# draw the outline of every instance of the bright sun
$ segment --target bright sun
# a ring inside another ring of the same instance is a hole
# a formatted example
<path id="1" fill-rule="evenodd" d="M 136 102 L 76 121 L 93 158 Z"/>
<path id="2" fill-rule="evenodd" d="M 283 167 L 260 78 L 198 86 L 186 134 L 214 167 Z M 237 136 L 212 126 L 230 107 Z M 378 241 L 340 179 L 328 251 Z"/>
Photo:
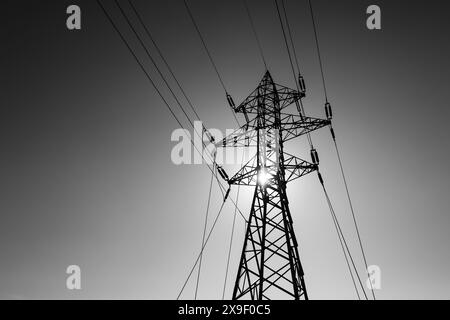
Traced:
<path id="1" fill-rule="evenodd" d="M 264 169 L 261 169 L 258 175 L 258 183 L 263 186 L 267 184 L 268 180 L 273 176 Z"/>

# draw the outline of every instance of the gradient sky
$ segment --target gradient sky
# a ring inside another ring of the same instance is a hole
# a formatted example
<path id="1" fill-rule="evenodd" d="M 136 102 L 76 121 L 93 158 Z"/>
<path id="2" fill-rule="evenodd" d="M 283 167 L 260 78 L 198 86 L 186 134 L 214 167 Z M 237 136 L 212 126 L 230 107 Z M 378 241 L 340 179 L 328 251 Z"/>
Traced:
<path id="1" fill-rule="evenodd" d="M 204 165 L 174 165 L 171 161 L 171 134 L 178 126 L 94 1 L 19 1 L 3 0 L 1 21 L 0 162 L 0 298 L 115 299 L 175 299 L 199 251 L 210 173 Z M 450 62 L 448 1 L 334 1 L 314 0 L 327 86 L 334 113 L 334 124 L 369 263 L 381 266 L 383 288 L 376 292 L 379 299 L 449 299 L 450 278 L 450 220 L 449 119 L 448 97 Z M 135 0 L 135 4 L 207 126 L 224 130 L 235 126 L 222 89 L 194 31 L 181 0 L 159 1 Z M 321 189 L 315 174 L 290 184 L 288 192 L 310 299 L 355 299 L 355 295 Z M 242 101 L 255 88 L 265 72 L 241 0 L 223 1 L 190 0 L 191 8 L 211 50 L 226 85 L 236 102 Z M 323 94 L 311 23 L 306 0 L 286 0 L 300 62 L 307 84 L 306 113 L 323 118 Z M 277 83 L 295 87 L 273 1 L 248 0 L 272 76 Z M 228 202 L 205 252 L 198 298 L 221 299 L 233 208 Z M 312 134 L 321 159 L 321 168 L 340 221 L 362 271 L 362 264 L 334 148 L 327 128 Z M 243 220 L 239 219 L 236 229 L 226 296 L 230 298 L 243 239 Z M 382 9 L 382 31 L 370 31 L 365 27 L 366 7 L 377 3 Z M 78 264 L 82 271 L 82 291 L 68 291 L 65 286 L 67 265 Z M 76 3 L 82 8 L 82 31 L 66 30 L 66 7 Z M 111 0 L 104 3 L 141 57 L 145 57 Z M 307 160 L 309 152 L 303 140 L 291 145 L 289 151 Z M 249 214 L 251 190 L 242 191 L 240 209 Z M 215 185 L 210 214 L 215 215 L 222 199 Z M 193 298 L 194 282 L 192 278 L 181 298 Z M 161 84 L 148 60 L 144 62 L 150 73 Z"/>

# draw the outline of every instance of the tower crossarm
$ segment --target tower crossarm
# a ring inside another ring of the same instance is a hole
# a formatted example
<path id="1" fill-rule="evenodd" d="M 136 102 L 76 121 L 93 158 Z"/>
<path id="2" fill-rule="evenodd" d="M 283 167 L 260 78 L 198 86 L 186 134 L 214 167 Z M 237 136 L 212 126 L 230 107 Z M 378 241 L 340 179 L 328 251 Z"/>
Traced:
<path id="1" fill-rule="evenodd" d="M 284 170 L 286 183 L 292 181 L 316 170 L 317 170 L 318 166 L 314 164 L 290 154 L 284 152 L 284 162 L 283 166 Z M 229 181 L 229 184 L 236 185 L 256 186 L 258 182 L 258 168 L 256 165 L 256 154 L 245 164 L 241 168 Z M 277 171 L 278 164 L 269 160 L 265 168 L 265 169 L 271 177 L 268 179 L 274 179 Z"/>
<path id="2" fill-rule="evenodd" d="M 285 152 L 284 155 L 285 159 L 284 163 L 285 175 L 286 183 L 290 182 L 307 174 L 317 170 L 318 166 L 305 160 L 299 158 L 295 156 L 289 154 Z"/>
<path id="3" fill-rule="evenodd" d="M 246 112 L 248 114 L 258 114 L 258 100 L 262 99 L 266 101 L 266 106 L 273 106 L 275 103 L 274 99 L 276 98 L 279 104 L 280 110 L 282 110 L 292 104 L 304 97 L 305 97 L 305 94 L 296 90 L 277 84 L 273 83 L 273 87 L 266 86 L 267 90 L 261 92 L 260 88 L 264 83 L 264 78 L 259 87 L 252 92 L 241 104 L 234 108 L 235 112 L 242 113 Z M 272 111 L 269 107 L 268 112 Z M 274 94 L 276 91 L 276 95 Z"/>
<path id="4" fill-rule="evenodd" d="M 283 114 L 282 112 L 282 117 L 281 121 L 282 125 L 282 138 L 284 142 L 288 141 L 297 137 L 304 135 L 321 128 L 330 125 L 330 120 L 308 117 L 292 114 Z"/>
<path id="5" fill-rule="evenodd" d="M 283 141 L 288 141 L 292 139 L 306 134 L 331 124 L 329 120 L 310 117 L 301 116 L 293 114 L 281 113 L 282 117 L 281 121 L 282 127 L 282 137 Z M 256 118 L 247 124 L 237 129 L 220 141 L 219 141 L 214 145 L 218 148 L 223 147 L 223 148 L 230 147 L 244 147 L 257 146 L 257 130 L 258 130 Z M 273 130 L 274 123 L 270 116 L 266 120 L 266 126 L 258 129 Z"/>
<path id="6" fill-rule="evenodd" d="M 256 146 L 257 142 L 257 130 L 253 129 L 246 129 L 244 125 L 242 128 L 237 129 L 233 132 L 215 144 L 216 148 L 224 147 L 243 147 Z"/>
<path id="7" fill-rule="evenodd" d="M 255 155 L 244 165 L 239 170 L 229 181 L 229 184 L 235 185 L 239 185 L 256 186 L 257 183 L 258 169 L 256 165 L 256 155 Z"/>

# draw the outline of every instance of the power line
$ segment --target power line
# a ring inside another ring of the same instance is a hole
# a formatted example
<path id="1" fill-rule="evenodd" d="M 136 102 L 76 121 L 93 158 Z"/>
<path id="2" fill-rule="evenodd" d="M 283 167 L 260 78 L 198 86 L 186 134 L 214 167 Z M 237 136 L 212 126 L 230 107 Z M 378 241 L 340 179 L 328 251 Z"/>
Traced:
<path id="1" fill-rule="evenodd" d="M 182 110 L 184 114 L 188 119 L 193 128 L 194 126 L 192 122 L 181 104 L 170 86 L 162 73 L 154 60 L 148 50 L 143 41 L 139 35 L 121 6 L 120 5 L 117 0 L 115 2 L 125 19 L 137 38 L 155 67 L 161 77 L 171 93 L 177 103 Z M 199 270 L 196 287 L 195 296 L 197 296 L 198 286 L 198 282 L 199 280 L 201 267 L 199 265 Z M 214 166 L 211 170 L 212 176 L 216 176 L 214 170 Z M 208 209 L 211 195 L 211 188 L 208 199 Z M 203 246 L 202 248 L 200 257 L 200 261 L 202 260 Z M 241 212 L 241 216 L 245 219 Z M 180 124 L 181 128 L 183 126 Z M 237 209 L 237 203 L 236 207 Z M 206 229 L 206 224 L 205 227 Z M 204 238 L 202 241 L 203 242 Z M 200 264 L 201 266 L 201 261 Z"/>
<path id="2" fill-rule="evenodd" d="M 128 42 L 126 40 L 124 36 L 120 31 L 117 26 L 112 19 L 112 18 L 101 3 L 100 0 L 97 0 L 97 2 L 101 8 L 110 23 L 122 41 L 126 46 L 144 73 L 147 78 L 162 100 L 167 108 L 180 126 L 182 128 L 184 127 L 165 98 L 164 97 L 147 71 L 144 66 L 135 53 Z M 197 148 L 191 137 L 190 141 L 193 146 L 202 157 L 205 161 L 203 153 Z M 210 171 L 214 170 L 209 166 L 207 162 L 205 162 Z M 224 187 L 220 183 L 222 195 Z M 188 118 L 189 122 L 191 120 Z M 218 179 L 216 174 L 217 181 Z M 185 114 L 187 117 L 186 113 Z"/>
<path id="3" fill-rule="evenodd" d="M 347 256 L 347 252 L 346 251 L 339 231 L 338 222 L 336 219 L 335 215 L 331 214 L 333 221 L 339 240 L 346 262 L 352 281 L 355 290 L 357 295 L 358 299 L 361 300 L 358 288 L 357 287 L 351 266 Z M 330 212 L 332 212 L 331 207 L 330 209 L 330 204 L 327 200 L 327 204 L 329 205 Z"/>
<path id="4" fill-rule="evenodd" d="M 229 246 L 227 261 L 225 276 L 223 289 L 222 296 L 222 300 L 224 300 L 228 275 L 230 260 L 232 248 L 233 239 L 235 226 L 236 216 L 236 208 L 235 208 L 233 216 L 232 228 Z M 236 198 L 236 203 L 238 203 L 238 201 L 240 193 L 240 189 L 241 185 L 238 185 L 237 193 Z M 241 165 L 242 165 L 244 158 L 245 153 L 243 151 L 241 161 Z"/>
<path id="5" fill-rule="evenodd" d="M 224 90 L 227 96 L 227 98 L 230 96 L 227 90 L 223 80 L 219 72 L 216 64 L 213 59 L 211 54 L 208 48 L 196 21 L 188 4 L 186 0 L 183 0 L 187 11 L 193 24 L 206 52 L 211 63 Z M 234 111 L 232 109 L 232 113 L 235 120 L 239 127 L 241 126 L 237 117 Z"/>
<path id="6" fill-rule="evenodd" d="M 224 300 L 228 275 L 229 266 L 230 262 L 234 233 L 236 218 L 236 209 L 234 212 L 233 218 L 231 235 L 230 240 L 228 253 L 227 260 L 225 276 L 223 289 L 222 296 L 222 300 Z M 236 198 L 236 202 L 238 202 L 240 190 L 240 186 L 238 186 L 237 194 Z"/>
<path id="7" fill-rule="evenodd" d="M 194 125 L 192 121 L 184 109 L 178 98 L 162 73 L 160 69 L 151 55 L 147 47 L 140 36 L 121 6 L 118 1 L 119 0 L 114 0 L 121 13 L 125 19 L 127 23 L 131 29 L 141 45 L 155 68 L 168 89 L 182 111 L 186 117 L 193 128 L 194 128 Z"/>
<path id="8" fill-rule="evenodd" d="M 153 87 L 157 92 L 161 99 L 163 100 L 164 104 L 180 126 L 180 127 L 184 127 L 183 126 L 171 107 L 170 106 L 160 91 L 139 59 L 132 49 L 128 42 L 125 39 L 125 38 L 116 25 L 113 21 L 111 17 L 99 0 L 97 0 L 97 2 L 113 27 L 136 61 L 142 70 Z"/>
<path id="9" fill-rule="evenodd" d="M 250 22 L 253 33 L 257 43 L 260 55 L 264 64 L 266 71 L 268 68 L 264 54 L 257 32 L 248 6 L 247 0 L 243 0 L 244 5 Z"/>
<path id="10" fill-rule="evenodd" d="M 293 39 L 289 21 L 286 10 L 285 6 L 285 2 L 286 1 L 282 0 L 281 1 L 282 8 L 286 22 L 288 33 L 293 51 L 294 59 L 296 63 L 298 73 L 300 74 L 300 70 L 299 63 L 297 56 Z"/>
<path id="11" fill-rule="evenodd" d="M 183 0 L 188 13 L 194 26 L 201 41 L 205 50 L 214 69 L 223 88 L 225 92 L 228 92 L 225 85 L 223 80 L 214 61 L 210 52 L 203 37 L 194 17 L 192 13 L 186 0 Z"/>
<path id="12" fill-rule="evenodd" d="M 363 285 L 357 270 L 356 265 L 352 256 L 346 240 L 338 220 L 334 209 L 327 191 L 325 187 L 323 179 L 319 171 L 318 176 L 319 174 L 319 180 L 322 186 L 330 211 L 330 212 L 332 216 L 335 221 L 338 231 L 340 234 L 345 247 L 356 275 L 356 276 L 366 299 L 367 301 L 367 296 Z"/>
<path id="13" fill-rule="evenodd" d="M 364 248 L 362 242 L 352 202 L 350 195 L 348 186 L 342 163 L 340 154 L 333 129 L 331 127 L 333 140 L 335 147 L 337 155 L 341 173 L 346 191 L 347 196 L 349 203 L 351 211 L 352 217 L 356 231 L 359 244 L 362 254 L 367 274 L 370 280 L 370 277 L 368 270 L 368 266 Z M 317 52 L 319 62 L 324 93 L 326 103 L 328 103 L 328 98 L 324 73 L 322 60 L 321 55 L 317 29 L 314 13 L 312 5 L 311 0 L 308 0 L 314 33 Z M 371 292 L 375 301 L 376 297 L 372 285 L 371 281 L 369 280 Z"/>
<path id="14" fill-rule="evenodd" d="M 139 59 L 122 33 L 112 19 L 112 18 L 99 0 L 97 2 L 100 7 L 110 23 L 135 60 L 147 78 L 162 100 L 163 100 L 164 104 L 168 109 L 181 128 L 183 128 L 182 124 L 167 101 L 162 94 L 147 71 L 142 63 Z M 226 194 L 223 201 L 222 205 L 211 229 L 206 240 L 203 245 L 201 251 L 201 255 L 209 239 L 222 210 L 224 205 L 227 198 L 227 194 Z M 224 188 L 218 179 L 217 174 L 215 174 L 214 169 L 209 166 L 206 162 L 208 168 L 216 178 L 222 193 Z M 189 275 L 179 294 L 177 299 L 178 299 L 191 275 L 193 270 L 192 269 Z M 190 142 L 203 158 L 203 154 L 198 149 L 190 137 Z M 244 219 L 246 222 L 246 220 L 242 213 L 239 209 L 234 201 L 232 201 L 236 209 Z M 194 269 L 199 259 L 198 257 L 194 265 Z M 120 7 L 116 0 L 116 4 Z M 145 47 L 141 40 L 141 44 Z M 120 11 L 124 14 L 123 10 Z"/>
<path id="15" fill-rule="evenodd" d="M 190 99 L 185 92 L 179 81 L 175 75 L 173 71 L 153 37 L 150 32 L 136 8 L 131 2 L 130 0 L 127 0 L 129 4 L 135 13 L 144 29 L 146 33 L 152 42 L 170 73 L 178 86 L 180 90 L 190 106 L 195 115 L 196 115 L 197 119 L 201 121 L 201 119 L 192 103 Z M 150 59 L 164 81 L 166 85 L 169 89 L 183 112 L 192 125 L 192 122 L 179 101 L 175 96 L 169 85 L 163 76 L 149 52 L 144 43 L 130 23 L 129 24 L 133 30 L 140 41 Z M 216 179 L 219 185 L 223 197 L 224 191 L 225 189 L 218 179 L 217 174 L 215 174 Z M 245 217 L 239 209 L 236 203 L 231 199 L 232 202 L 235 206 L 242 218 L 246 221 Z M 119 8 L 129 23 L 129 19 L 127 19 L 125 14 L 116 0 L 115 0 Z M 196 133 L 201 138 L 203 146 L 205 146 L 202 138 L 197 131 Z M 203 121 L 202 122 L 203 130 L 207 131 Z M 233 114 L 239 126 L 239 123 L 233 111 Z"/>
<path id="16" fill-rule="evenodd" d="M 205 146 L 202 135 L 195 130 L 195 126 L 176 95 L 171 87 L 162 73 L 160 69 L 151 55 L 147 47 L 128 17 L 121 6 L 117 0 L 114 0 L 121 13 L 125 19 L 127 23 L 133 32 L 146 53 L 146 54 L 162 79 L 164 83 L 169 90 L 174 99 L 185 116 L 188 120 L 198 137 L 201 139 L 203 146 Z M 203 158 L 203 153 L 201 153 L 201 154 Z M 223 189 L 222 192 L 223 195 Z"/>
<path id="17" fill-rule="evenodd" d="M 320 67 L 322 80 L 325 98 L 326 102 L 328 102 L 327 92 L 326 87 L 324 74 L 322 61 L 321 56 L 319 43 L 317 29 L 314 14 L 312 5 L 311 0 L 308 0 L 312 22 L 314 33 L 316 46 Z"/>
<path id="18" fill-rule="evenodd" d="M 325 189 L 324 192 L 326 195 L 327 204 L 329 207 L 330 212 L 339 240 L 342 249 L 346 262 L 352 281 L 355 290 L 358 298 L 360 301 L 360 296 L 359 291 L 354 278 L 353 271 L 347 256 L 347 252 L 345 248 L 340 230 L 340 226 L 338 221 L 331 204 Z"/>
<path id="19" fill-rule="evenodd" d="M 201 140 L 204 147 L 205 145 L 203 140 L 203 136 L 195 130 L 195 126 L 176 95 L 171 87 L 162 73 L 160 69 L 151 55 L 147 47 L 128 17 L 119 3 L 118 0 L 114 0 L 116 4 L 124 18 L 136 37 L 143 48 L 146 54 L 162 79 L 164 83 L 169 90 L 174 99 L 185 116 L 188 120 L 194 130 L 194 131 Z M 201 153 L 202 157 L 203 159 L 203 153 Z M 222 192 L 223 195 L 223 189 Z"/>
<path id="20" fill-rule="evenodd" d="M 147 71 L 142 63 L 139 59 L 122 33 L 112 19 L 112 18 L 107 11 L 100 1 L 101 0 L 96 0 L 98 4 L 107 18 L 110 23 L 137 63 L 151 84 L 162 100 L 169 111 L 181 128 L 184 127 L 165 98 L 164 97 Z M 190 137 L 190 143 L 201 156 L 205 163 L 208 169 L 213 173 L 213 170 L 205 159 L 203 154 L 197 147 Z M 214 174 L 220 190 L 223 197 L 225 188 L 220 181 L 217 175 L 218 174 Z M 242 218 L 246 221 L 245 217 L 239 208 L 236 208 Z M 237 207 L 236 203 L 231 198 L 231 201 L 235 207 Z"/>
<path id="21" fill-rule="evenodd" d="M 187 95 L 185 91 L 178 80 L 173 71 L 156 42 L 154 39 L 147 26 L 144 22 L 141 16 L 136 8 L 130 0 L 127 0 L 130 6 L 134 12 L 138 19 L 140 23 L 143 27 L 147 35 L 156 49 L 158 53 L 168 70 L 175 81 L 178 87 L 182 93 L 189 105 L 191 109 L 194 113 L 198 120 L 200 120 L 200 117 L 197 112 L 190 99 Z"/>
<path id="22" fill-rule="evenodd" d="M 180 83 L 167 60 L 164 56 L 146 24 L 144 22 L 141 16 L 136 8 L 130 0 L 127 0 L 129 4 L 145 31 L 148 37 L 151 41 L 165 65 L 174 80 L 191 109 L 195 115 L 197 119 L 201 121 L 201 119 L 195 108 L 193 104 Z M 203 131 L 207 131 L 206 127 L 203 121 L 202 122 Z M 222 194 L 223 196 L 223 191 Z"/>
<path id="23" fill-rule="evenodd" d="M 370 280 L 370 276 L 368 272 L 368 266 L 364 249 L 355 215 L 354 210 L 349 191 L 339 151 L 335 137 L 334 130 L 330 127 L 334 143 L 338 158 L 339 164 L 345 187 L 347 196 L 349 203 L 351 211 L 354 224 L 356 231 L 359 244 L 362 254 L 367 274 L 369 279 L 371 292 L 375 301 L 376 299 L 375 294 Z M 308 0 L 310 11 L 314 34 L 316 47 L 320 68 L 323 87 L 325 99 L 325 107 L 329 106 L 324 73 L 318 37 L 317 27 L 311 0 Z M 364 295 L 367 297 L 364 290 Z"/>
<path id="24" fill-rule="evenodd" d="M 368 270 L 368 266 L 365 253 L 360 234 L 353 206 L 349 191 L 348 186 L 341 159 L 340 154 L 336 140 L 334 134 L 333 135 L 333 139 L 338 159 L 339 164 L 345 187 L 347 196 L 349 203 L 352 215 L 353 220 L 357 235 L 359 244 L 362 254 L 366 270 L 370 285 L 371 292 L 374 300 L 376 300 L 376 298 L 372 283 L 370 280 L 370 275 Z"/>
<path id="25" fill-rule="evenodd" d="M 207 207 L 205 217 L 203 233 L 202 238 L 202 243 L 201 248 L 203 248 L 204 244 L 206 231 L 207 227 L 208 217 L 210 205 L 212 188 L 214 173 L 212 173 L 209 188 Z M 197 295 L 201 270 L 202 261 L 203 255 L 203 251 L 201 251 L 197 277 L 194 300 L 195 299 L 196 300 L 197 299 Z"/>
<path id="26" fill-rule="evenodd" d="M 292 72 L 294 80 L 294 82 L 298 91 L 300 91 L 299 85 L 295 74 L 295 70 L 288 42 L 284 25 L 280 11 L 279 5 L 278 4 L 278 0 L 274 0 L 276 7 L 279 20 L 282 31 L 283 36 L 286 49 L 289 59 Z M 302 100 L 300 98 L 299 102 L 300 104 L 300 108 L 299 112 L 304 115 L 306 116 Z M 311 136 L 309 132 L 307 134 L 307 139 L 312 150 L 313 148 L 313 144 Z"/>
<path id="27" fill-rule="evenodd" d="M 167 101 L 162 94 L 140 60 L 139 59 L 136 54 L 133 50 L 130 45 L 126 40 L 124 36 L 120 31 L 117 26 L 112 19 L 112 18 L 101 3 L 100 0 L 97 0 L 97 2 L 107 18 L 110 23 L 122 41 L 126 46 L 131 54 L 142 70 L 147 78 L 162 100 L 169 111 L 176 121 L 182 129 L 184 127 L 179 119 Z M 203 158 L 203 153 L 199 151 L 191 139 L 191 144 L 193 145 Z M 187 117 L 189 122 L 193 125 L 190 119 L 184 111 L 185 116 Z M 116 0 L 116 4 L 120 7 Z M 210 170 L 212 169 L 207 165 Z M 123 14 L 123 10 L 122 11 Z"/>
<path id="28" fill-rule="evenodd" d="M 198 256 L 194 264 L 189 273 L 187 278 L 184 283 L 177 297 L 178 301 L 185 288 L 197 264 L 208 242 L 213 231 L 220 216 L 227 198 L 224 198 L 218 213 L 215 218 L 212 226 Z"/>
<path id="29" fill-rule="evenodd" d="M 288 42 L 284 25 L 281 15 L 280 10 L 278 3 L 278 0 L 274 0 L 276 7 L 279 20 L 282 31 L 285 44 L 289 59 L 292 72 L 294 80 L 294 84 L 295 82 L 298 87 L 297 83 L 297 79 L 296 77 L 295 70 L 292 57 L 291 54 Z"/>

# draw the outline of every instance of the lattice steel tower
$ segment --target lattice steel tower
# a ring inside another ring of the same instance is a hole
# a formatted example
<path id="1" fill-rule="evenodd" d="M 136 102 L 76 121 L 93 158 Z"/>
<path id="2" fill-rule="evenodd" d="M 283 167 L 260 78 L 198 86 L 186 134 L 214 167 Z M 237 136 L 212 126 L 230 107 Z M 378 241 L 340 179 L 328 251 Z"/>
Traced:
<path id="1" fill-rule="evenodd" d="M 292 181 L 318 169 L 317 153 L 312 149 L 312 163 L 308 162 L 288 153 L 284 149 L 285 142 L 330 124 L 329 120 L 314 118 L 303 116 L 298 101 L 305 96 L 303 79 L 299 79 L 300 92 L 274 83 L 268 70 L 259 85 L 237 108 L 228 95 L 229 102 L 234 111 L 245 116 L 246 124 L 224 139 L 219 145 L 226 147 L 256 147 L 256 153 L 232 178 L 228 179 L 228 184 L 254 186 L 254 194 L 250 214 L 247 223 L 244 242 L 233 293 L 233 299 L 250 299 L 254 300 L 273 299 L 308 299 L 304 279 L 304 275 L 298 251 L 298 244 L 294 231 L 286 189 L 287 183 Z M 292 105 L 297 105 L 297 112 L 289 113 L 287 108 Z"/>

